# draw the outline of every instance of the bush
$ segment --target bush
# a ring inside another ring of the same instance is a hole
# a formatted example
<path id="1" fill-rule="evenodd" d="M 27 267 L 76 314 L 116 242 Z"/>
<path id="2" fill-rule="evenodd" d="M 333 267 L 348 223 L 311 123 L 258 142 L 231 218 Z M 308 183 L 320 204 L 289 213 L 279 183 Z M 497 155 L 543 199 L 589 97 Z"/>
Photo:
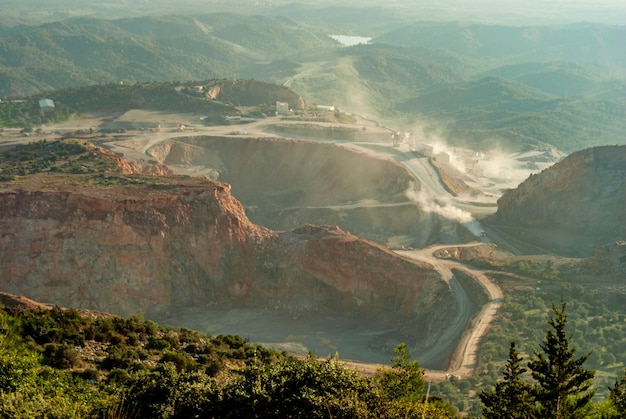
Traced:
<path id="1" fill-rule="evenodd" d="M 221 338 L 222 342 L 229 346 L 232 349 L 237 349 L 241 348 L 244 344 L 244 343 L 243 339 L 239 336 L 225 335 L 227 336 L 218 336 L 218 339 Z"/>
<path id="2" fill-rule="evenodd" d="M 78 377 L 85 380 L 95 382 L 99 381 L 100 376 L 98 370 L 92 369 L 87 369 L 83 371 L 77 371 L 73 373 L 73 376 Z"/>
<path id="3" fill-rule="evenodd" d="M 178 372 L 191 370 L 195 368 L 195 361 L 191 357 L 184 353 L 180 352 L 165 351 L 158 363 L 164 363 L 169 362 L 173 364 Z"/>
<path id="4" fill-rule="evenodd" d="M 148 342 L 146 346 L 146 349 L 150 350 L 154 350 L 161 351 L 166 349 L 170 349 L 170 343 L 168 340 L 160 338 L 156 338 L 152 336 L 148 338 Z"/>
<path id="5" fill-rule="evenodd" d="M 222 369 L 224 365 L 224 358 L 214 353 L 212 354 L 203 354 L 198 357 L 198 363 L 204 366 L 204 371 L 207 375 L 211 376 L 215 376 Z"/>
<path id="6" fill-rule="evenodd" d="M 107 378 L 108 382 L 115 383 L 125 383 L 129 381 L 130 380 L 130 376 L 129 372 L 125 369 L 117 368 L 113 368 L 109 373 Z"/>
<path id="7" fill-rule="evenodd" d="M 78 354 L 75 349 L 67 345 L 53 343 L 45 344 L 44 353 L 44 364 L 55 368 L 64 369 L 68 369 L 76 366 L 79 362 Z"/>
<path id="8" fill-rule="evenodd" d="M 139 363 L 140 357 L 139 353 L 134 350 L 116 347 L 110 347 L 109 353 L 105 359 L 103 359 L 100 366 L 106 370 L 112 370 L 116 368 L 129 369 L 132 367 L 137 368 Z"/>

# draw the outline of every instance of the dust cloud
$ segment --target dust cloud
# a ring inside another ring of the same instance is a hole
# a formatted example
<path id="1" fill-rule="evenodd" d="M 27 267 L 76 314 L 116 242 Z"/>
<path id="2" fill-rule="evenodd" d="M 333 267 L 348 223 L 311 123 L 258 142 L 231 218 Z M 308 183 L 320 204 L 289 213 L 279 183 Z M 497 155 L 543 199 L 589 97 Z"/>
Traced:
<path id="1" fill-rule="evenodd" d="M 422 211 L 434 213 L 452 221 L 460 223 L 468 229 L 474 236 L 479 237 L 483 234 L 483 229 L 479 221 L 475 220 L 469 212 L 456 207 L 449 201 L 443 203 L 441 199 L 436 199 L 426 192 L 415 188 L 415 185 L 411 185 L 405 193 L 408 199 L 415 203 Z"/>

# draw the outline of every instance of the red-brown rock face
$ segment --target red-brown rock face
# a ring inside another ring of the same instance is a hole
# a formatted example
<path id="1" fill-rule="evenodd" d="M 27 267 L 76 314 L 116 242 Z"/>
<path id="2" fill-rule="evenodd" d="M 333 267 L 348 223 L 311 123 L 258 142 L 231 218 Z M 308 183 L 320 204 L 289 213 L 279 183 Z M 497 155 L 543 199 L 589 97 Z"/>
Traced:
<path id="1" fill-rule="evenodd" d="M 541 173 L 530 177 L 515 189 L 502 196 L 498 201 L 498 210 L 491 221 L 498 226 L 507 229 L 507 233 L 549 251 L 569 256 L 590 256 L 596 247 L 607 243 L 626 239 L 626 146 L 604 146 L 585 150 L 575 153 Z"/>
<path id="2" fill-rule="evenodd" d="M 0 189 L 0 290 L 63 306 L 80 307 L 128 315 L 141 311 L 157 319 L 191 307 L 278 307 L 287 309 L 342 312 L 349 315 L 364 311 L 382 316 L 410 317 L 417 314 L 440 324 L 455 313 L 443 309 L 452 304 L 450 290 L 429 267 L 404 260 L 386 249 L 333 228 L 307 227 L 279 234 L 254 225 L 247 220 L 242 207 L 230 194 L 230 185 L 191 178 L 162 178 L 153 184 L 147 182 L 136 186 L 84 187 L 68 185 L 60 177 L 42 176 L 35 181 L 4 184 Z"/>
<path id="3" fill-rule="evenodd" d="M 94 190 L 31 191 L 22 189 L 4 190 L 0 196 L 0 273 L 5 291 L 23 294 L 41 301 L 106 310 L 122 314 L 134 313 L 141 309 L 156 314 L 178 304 L 199 304 L 207 297 L 217 298 L 227 293 L 226 278 L 245 273 L 233 272 L 229 265 L 236 264 L 239 255 L 255 255 L 255 240 L 270 233 L 244 222 L 242 206 L 230 196 L 228 185 L 196 182 L 163 189 L 155 188 L 105 188 Z"/>

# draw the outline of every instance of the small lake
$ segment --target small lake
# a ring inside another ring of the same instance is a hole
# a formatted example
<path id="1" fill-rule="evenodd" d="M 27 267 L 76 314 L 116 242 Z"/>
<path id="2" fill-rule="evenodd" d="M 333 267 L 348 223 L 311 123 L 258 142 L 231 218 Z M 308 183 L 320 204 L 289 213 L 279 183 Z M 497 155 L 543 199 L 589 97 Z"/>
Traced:
<path id="1" fill-rule="evenodd" d="M 367 44 L 371 41 L 371 37 L 356 36 L 340 35 L 329 35 L 329 37 L 337 41 L 341 44 L 345 46 L 352 46 L 362 44 Z"/>

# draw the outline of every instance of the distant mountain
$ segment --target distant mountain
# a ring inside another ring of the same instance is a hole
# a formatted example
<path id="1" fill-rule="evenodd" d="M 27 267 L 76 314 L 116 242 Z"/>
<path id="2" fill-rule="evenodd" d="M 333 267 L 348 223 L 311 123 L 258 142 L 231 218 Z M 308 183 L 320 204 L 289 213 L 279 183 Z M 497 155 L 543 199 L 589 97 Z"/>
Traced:
<path id="1" fill-rule="evenodd" d="M 336 47 L 336 42 L 330 38 L 326 33 L 320 30 L 285 17 L 252 16 L 244 18 L 240 15 L 230 14 L 214 14 L 201 17 L 196 20 L 204 23 L 212 35 L 231 44 L 243 47 L 260 55 L 265 58 L 282 58 L 297 55 L 309 54 L 324 48 Z"/>
<path id="2" fill-rule="evenodd" d="M 375 37 L 370 44 L 343 48 L 339 53 L 316 55 L 305 60 L 301 68 L 302 77 L 295 79 L 292 88 L 313 101 L 328 102 L 367 115 L 373 115 L 390 126 L 412 128 L 418 124 L 426 134 L 431 132 L 453 144 L 489 149 L 496 144 L 510 150 L 523 149 L 529 145 L 551 145 L 568 152 L 605 144 L 623 144 L 626 129 L 626 64 L 620 40 L 624 31 L 622 27 L 590 24 L 547 27 L 511 27 L 455 23 L 422 22 L 391 30 L 387 34 Z"/>
<path id="3" fill-rule="evenodd" d="M 406 114 L 419 116 L 421 120 L 428 121 L 432 127 L 444 127 L 453 142 L 468 142 L 472 147 L 489 148 L 496 137 L 507 149 L 523 148 L 529 144 L 550 144 L 569 153 L 592 145 L 623 144 L 626 130 L 626 102 L 618 100 L 600 100 L 585 98 L 561 98 L 523 84 L 494 77 L 486 77 L 480 80 L 448 85 L 429 90 L 399 104 L 397 109 Z"/>
<path id="4" fill-rule="evenodd" d="M 267 62 L 285 57 L 307 48 L 318 49 L 336 46 L 334 41 L 288 20 L 247 16 L 229 19 L 231 26 L 222 23 L 217 34 L 210 24 L 216 17 L 201 18 L 175 17 L 148 17 L 115 20 L 75 19 L 32 27 L 21 27 L 8 31 L 0 39 L 0 95 L 16 94 L 25 95 L 44 90 L 98 83 L 147 81 L 198 80 L 231 76 L 258 61 Z"/>
<path id="5" fill-rule="evenodd" d="M 553 62 L 549 63 L 528 63 L 503 66 L 483 73 L 482 76 L 494 76 L 521 83 L 548 93 L 564 97 L 583 96 L 601 99 L 618 99 L 626 97 L 626 82 L 618 80 L 605 80 L 599 77 L 590 67 L 579 64 L 568 62 Z"/>
<path id="6" fill-rule="evenodd" d="M 323 51 L 302 61 L 300 74 L 293 78 L 293 83 L 290 87 L 313 102 L 322 103 L 331 103 L 341 108 L 354 112 L 375 116 L 383 120 L 397 118 L 395 106 L 398 102 L 412 98 L 424 89 L 456 82 L 467 79 L 463 72 L 467 65 L 462 59 L 449 53 L 421 48 L 412 49 L 373 44 L 344 47 L 337 51 Z"/>
<path id="7" fill-rule="evenodd" d="M 516 188 L 504 194 L 498 201 L 498 211 L 485 222 L 500 232 L 517 241 L 520 248 L 526 248 L 529 253 L 544 252 L 567 256 L 591 256 L 597 247 L 613 242 L 626 240 L 626 145 L 597 147 L 576 152 L 543 172 L 530 177 Z"/>
<path id="8" fill-rule="evenodd" d="M 362 79 L 368 82 L 377 83 L 395 83 L 405 95 L 417 92 L 426 87 L 457 82 L 466 79 L 466 75 L 460 70 L 468 64 L 459 58 L 443 52 L 420 48 L 412 49 L 398 48 L 374 44 L 372 45 L 359 45 L 348 50 L 345 55 L 353 58 L 355 68 Z"/>
<path id="9" fill-rule="evenodd" d="M 522 149 L 530 145 L 553 145 L 566 153 L 598 145 L 624 143 L 626 128 L 626 61 L 622 41 L 626 36 L 626 27 L 595 24 L 552 26 L 503 26 L 446 22 L 422 22 L 390 28 L 388 14 L 375 31 L 389 30 L 366 45 L 342 46 L 327 35 L 338 23 L 316 25 L 317 20 L 332 10 L 349 13 L 351 9 L 279 5 L 292 13 L 315 13 L 302 22 L 293 18 L 222 13 L 164 17 L 157 16 L 108 20 L 79 18 L 35 26 L 0 27 L 0 96 L 35 94 L 61 88 L 100 84 L 221 79 L 253 79 L 284 85 L 312 103 L 323 104 L 367 116 L 396 129 L 411 129 L 417 125 L 426 133 L 433 132 L 454 144 L 490 149 L 495 142 L 508 149 Z M 351 23 L 363 22 L 363 29 L 373 27 L 366 14 L 356 15 Z"/>
<path id="10" fill-rule="evenodd" d="M 442 49 L 479 60 L 485 66 L 494 67 L 494 63 L 507 64 L 534 62 L 545 62 L 564 61 L 586 63 L 608 74 L 613 71 L 623 76 L 626 65 L 626 57 L 623 47 L 626 36 L 626 27 L 595 24 L 576 24 L 550 27 L 542 26 L 503 26 L 454 22 L 444 23 L 420 22 L 402 27 L 375 38 L 373 42 L 406 47 L 421 47 L 435 49 Z"/>

